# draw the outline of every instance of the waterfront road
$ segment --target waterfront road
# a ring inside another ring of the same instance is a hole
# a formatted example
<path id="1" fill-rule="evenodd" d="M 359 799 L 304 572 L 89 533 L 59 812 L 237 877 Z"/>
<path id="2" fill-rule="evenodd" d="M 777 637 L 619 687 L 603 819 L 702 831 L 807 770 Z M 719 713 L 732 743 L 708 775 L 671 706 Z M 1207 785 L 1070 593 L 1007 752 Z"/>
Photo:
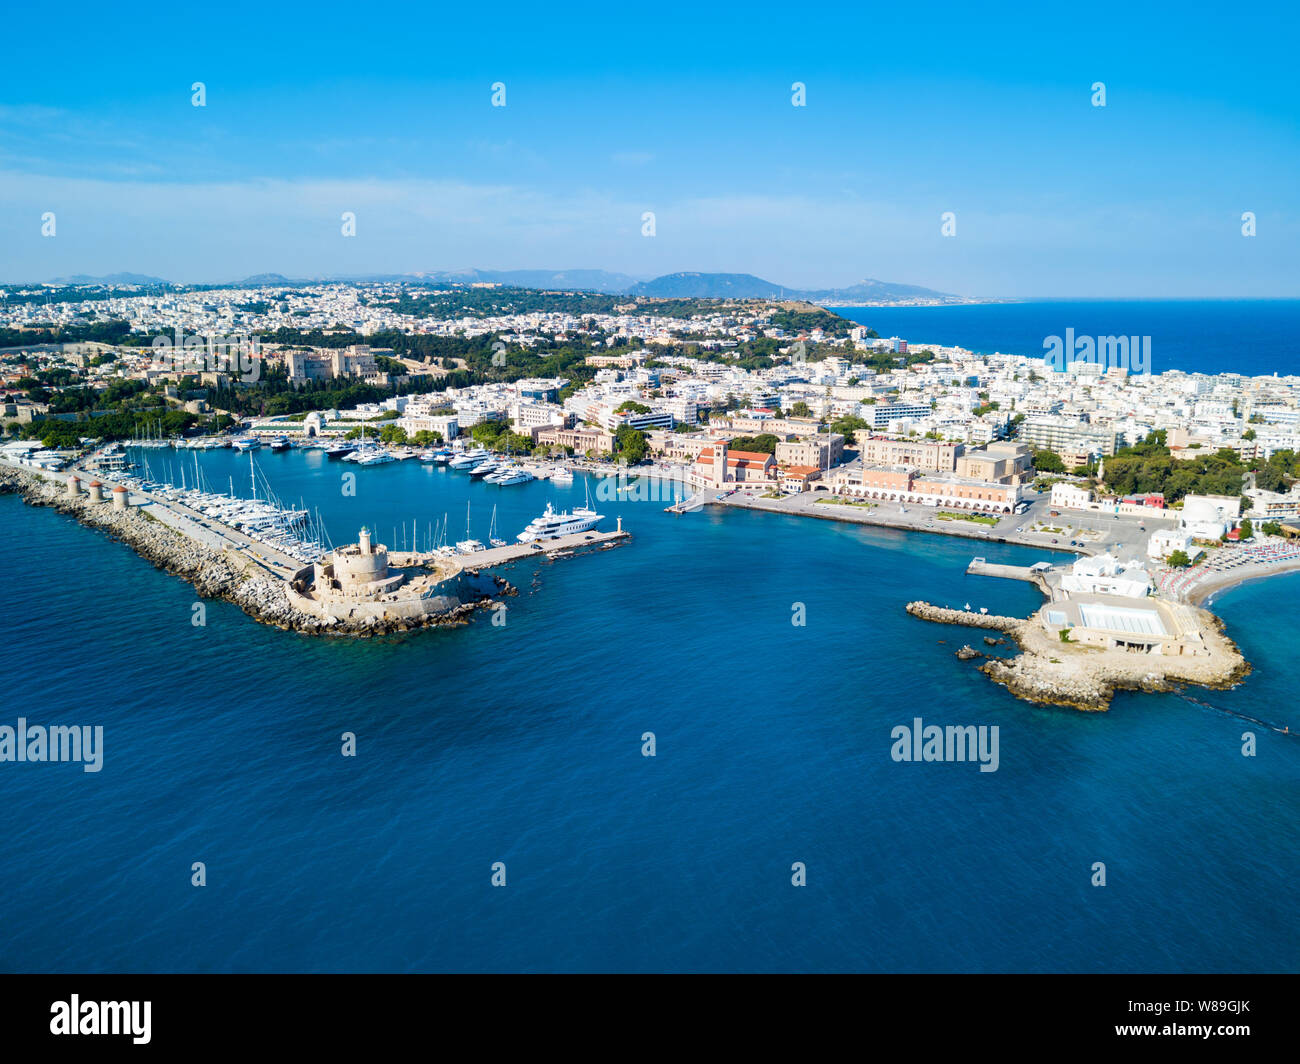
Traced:
<path id="1" fill-rule="evenodd" d="M 840 497 L 820 490 L 773 499 L 745 493 L 704 493 L 704 505 L 727 506 L 906 530 L 942 534 L 970 539 L 976 550 L 981 542 L 1002 542 L 1083 556 L 1108 552 L 1124 560 L 1135 559 L 1146 562 L 1147 541 L 1153 531 L 1176 526 L 1176 519 L 1143 518 L 1099 513 L 1062 511 L 1053 518 L 1048 494 L 1030 494 L 1024 512 L 998 516 L 989 522 L 939 516 L 958 512 L 923 505 L 880 502 L 865 505 L 855 504 L 857 500 L 831 501 Z"/>

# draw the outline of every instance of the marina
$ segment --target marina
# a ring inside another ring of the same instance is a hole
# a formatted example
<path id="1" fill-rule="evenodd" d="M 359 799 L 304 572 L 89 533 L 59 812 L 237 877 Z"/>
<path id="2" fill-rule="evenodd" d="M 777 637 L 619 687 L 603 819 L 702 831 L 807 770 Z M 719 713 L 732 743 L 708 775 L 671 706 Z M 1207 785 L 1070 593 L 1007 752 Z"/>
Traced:
<path id="1" fill-rule="evenodd" d="M 271 611 L 271 623 L 308 630 L 353 631 L 364 634 L 458 619 L 463 606 L 493 592 L 473 579 L 522 562 L 572 557 L 619 545 L 630 538 L 618 517 L 614 531 L 596 529 L 603 516 L 581 506 L 555 520 L 552 503 L 511 542 L 498 533 L 498 505 L 492 505 L 486 543 L 472 535 L 473 503 L 466 501 L 465 537 L 448 545 L 449 517 L 394 526 L 392 546 L 377 544 L 363 527 L 360 546 L 334 548 L 319 509 L 287 505 L 273 489 L 252 448 L 230 448 L 205 460 L 221 462 L 229 485 L 226 493 L 213 489 L 215 475 L 198 453 L 178 463 L 140 452 L 137 462 L 123 462 L 138 471 L 110 475 L 99 468 L 106 457 L 126 454 L 94 452 L 96 469 L 45 469 L 0 459 L 0 465 L 49 486 L 32 496 L 73 506 L 76 513 L 92 513 L 96 503 L 119 524 L 133 513 L 146 515 L 200 549 L 230 561 L 246 575 L 255 572 L 279 585 L 288 605 Z M 315 596 L 295 589 L 310 586 L 303 574 L 333 557 L 336 568 L 348 550 L 375 554 L 405 590 L 385 579 L 357 583 L 349 594 L 347 610 L 324 606 L 320 590 Z M 248 497 L 236 493 L 232 463 L 243 463 Z M 273 585 L 248 612 L 262 619 L 263 601 L 277 597 Z M 148 555 L 165 560 L 170 547 L 151 542 Z M 454 585 L 469 601 L 445 590 Z M 465 481 L 479 491 L 483 482 Z M 314 461 L 329 461 L 323 450 Z"/>

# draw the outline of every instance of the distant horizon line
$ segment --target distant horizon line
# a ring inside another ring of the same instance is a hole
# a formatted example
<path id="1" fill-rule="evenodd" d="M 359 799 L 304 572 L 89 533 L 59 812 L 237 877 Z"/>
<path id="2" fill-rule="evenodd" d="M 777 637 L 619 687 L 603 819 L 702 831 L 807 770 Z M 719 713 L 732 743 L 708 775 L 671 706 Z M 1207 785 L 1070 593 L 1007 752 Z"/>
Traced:
<path id="1" fill-rule="evenodd" d="M 273 286 L 277 284 L 299 285 L 456 283 L 453 277 L 422 276 L 417 272 L 327 277 L 292 277 L 265 270 L 239 279 L 191 281 L 176 281 L 139 274 L 150 279 L 136 282 L 107 280 L 116 276 L 130 275 L 133 271 L 122 270 L 93 277 L 80 281 L 60 279 L 32 280 L 0 280 L 0 288 L 27 286 L 90 287 L 148 287 L 155 284 L 176 287 L 241 287 L 254 278 L 271 275 L 282 277 L 282 281 L 256 281 L 251 287 Z M 927 289 L 946 301 L 937 303 L 923 302 L 929 297 L 921 295 L 914 297 L 921 302 L 825 303 L 827 307 L 875 307 L 881 309 L 937 309 L 976 305 L 1054 302 L 1275 302 L 1300 301 L 1300 294 L 1264 296 L 1212 295 L 1195 294 L 1189 295 L 960 295 Z M 719 276 L 748 276 L 794 293 L 819 290 L 776 284 L 754 274 L 740 274 L 723 271 L 680 270 L 651 277 L 623 274 L 638 284 L 680 275 Z M 548 269 L 520 268 L 483 270 L 478 268 L 459 270 L 428 271 L 429 275 L 465 273 L 621 273 L 601 268 Z M 579 291 L 612 296 L 630 293 L 572 286 L 551 288 L 534 285 L 468 281 L 460 283 L 491 283 L 543 292 Z M 761 300 L 779 300 L 783 296 L 720 296 L 638 297 L 668 299 L 675 298 Z M 844 286 L 819 289 L 823 291 L 845 290 L 877 279 L 865 278 Z M 875 282 L 883 285 L 922 288 L 926 286 L 895 282 Z"/>

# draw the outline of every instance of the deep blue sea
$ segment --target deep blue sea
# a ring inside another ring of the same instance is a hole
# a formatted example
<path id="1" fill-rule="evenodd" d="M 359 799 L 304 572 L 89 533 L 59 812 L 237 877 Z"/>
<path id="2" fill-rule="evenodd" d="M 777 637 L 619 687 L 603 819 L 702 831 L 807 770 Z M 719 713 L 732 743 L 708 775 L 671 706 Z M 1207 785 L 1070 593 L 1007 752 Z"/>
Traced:
<path id="1" fill-rule="evenodd" d="M 1291 971 L 1299 969 L 1300 740 L 1244 723 L 1227 709 L 1297 726 L 1297 576 L 1223 593 L 1216 604 L 1256 670 L 1236 691 L 1120 696 L 1105 715 L 1033 707 L 1013 699 L 953 654 L 980 634 L 914 621 L 902 608 L 912 598 L 1025 612 L 1040 601 L 1029 585 L 964 575 L 973 547 L 965 541 L 744 512 L 665 515 L 662 501 L 604 504 L 636 537 L 615 551 L 512 569 L 508 621 L 373 640 L 319 639 L 268 629 L 227 603 L 208 603 L 206 628 L 191 625 L 192 588 L 60 514 L 0 497 L 3 722 L 103 725 L 105 765 L 97 775 L 70 764 L 0 764 L 1 970 L 30 971 Z M 411 461 L 355 471 L 309 451 L 256 458 L 280 495 L 320 508 L 337 543 L 353 539 L 363 521 L 391 541 L 393 525 L 450 518 L 454 539 L 469 500 L 477 536 L 497 504 L 500 530 L 511 537 L 552 498 L 567 506 L 583 498 L 583 483 L 496 488 Z M 890 730 L 919 716 L 927 723 L 1000 726 L 1000 766 L 894 763 Z M 212 451 L 199 459 L 213 483 L 242 482 L 248 458 Z M 1025 564 L 1039 557 L 1030 550 L 981 543 L 985 557 Z M 1242 757 L 1241 734 L 1258 733 L 1258 756 Z M 339 490 L 344 469 L 357 472 L 356 499 Z M 345 731 L 357 734 L 358 757 L 340 756 Z M 190 885 L 194 861 L 206 863 L 207 886 Z M 489 884 L 496 861 L 507 864 L 507 886 Z M 1096 861 L 1107 865 L 1107 886 L 1089 885 Z M 657 757 L 640 755 L 645 731 L 656 734 Z M 806 864 L 807 887 L 792 886 L 792 863 Z"/>
<path id="2" fill-rule="evenodd" d="M 1042 359 L 1047 336 L 1064 337 L 1069 327 L 1079 336 L 1134 336 L 1151 338 L 1151 373 L 1170 371 L 1263 375 L 1300 373 L 1300 300 L 1057 300 L 939 307 L 873 308 L 835 308 L 844 316 L 871 327 L 882 337 L 898 336 L 911 342 L 957 345 L 979 353 L 998 352 Z"/>

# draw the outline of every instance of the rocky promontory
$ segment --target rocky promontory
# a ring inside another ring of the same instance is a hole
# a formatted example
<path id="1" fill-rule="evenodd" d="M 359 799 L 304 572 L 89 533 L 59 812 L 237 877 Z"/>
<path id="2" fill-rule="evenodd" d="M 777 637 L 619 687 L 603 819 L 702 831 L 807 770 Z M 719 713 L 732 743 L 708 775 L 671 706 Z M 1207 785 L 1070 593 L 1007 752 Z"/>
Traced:
<path id="1" fill-rule="evenodd" d="M 1017 697 L 1032 702 L 1066 706 L 1087 711 L 1106 711 L 1116 690 L 1170 691 L 1185 683 L 1215 688 L 1231 687 L 1251 670 L 1234 643 L 1223 632 L 1222 622 L 1211 614 L 1199 610 L 1206 653 L 1195 657 L 1136 653 L 1066 642 L 1044 625 L 1038 612 L 1026 619 L 977 613 L 935 606 L 925 601 L 907 603 L 907 613 L 921 620 L 1001 631 L 1019 647 L 1020 653 L 1012 657 L 989 657 L 977 668 Z"/>

